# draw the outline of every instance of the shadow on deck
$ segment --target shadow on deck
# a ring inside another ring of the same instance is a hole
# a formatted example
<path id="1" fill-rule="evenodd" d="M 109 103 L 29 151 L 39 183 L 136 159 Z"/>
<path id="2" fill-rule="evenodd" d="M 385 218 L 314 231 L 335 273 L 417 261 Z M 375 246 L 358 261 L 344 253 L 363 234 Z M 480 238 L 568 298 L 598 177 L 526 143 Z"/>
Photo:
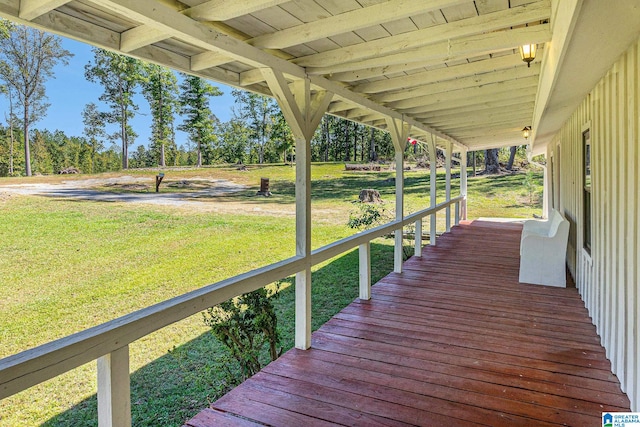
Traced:
<path id="1" fill-rule="evenodd" d="M 629 410 L 629 400 L 622 392 L 586 310 L 575 288 L 556 288 L 518 283 L 520 224 L 484 221 L 465 222 L 439 239 L 437 247 L 426 247 L 421 258 L 412 258 L 405 263 L 403 274 L 390 273 L 373 287 L 371 301 L 356 300 L 314 333 L 311 350 L 303 351 L 293 349 L 204 410 L 185 425 L 190 427 L 271 425 L 276 426 L 400 426 L 413 425 L 428 426 L 601 425 L 601 412 Z"/>

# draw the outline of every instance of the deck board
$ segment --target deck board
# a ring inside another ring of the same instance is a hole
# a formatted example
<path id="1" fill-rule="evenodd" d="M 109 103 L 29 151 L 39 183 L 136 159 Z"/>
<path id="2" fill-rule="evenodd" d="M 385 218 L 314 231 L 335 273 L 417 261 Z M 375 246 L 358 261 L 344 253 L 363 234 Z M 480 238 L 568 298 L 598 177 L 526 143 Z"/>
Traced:
<path id="1" fill-rule="evenodd" d="M 600 425 L 603 411 L 629 411 L 629 402 L 611 368 L 594 327 L 575 288 L 556 288 L 518 283 L 520 224 L 474 220 L 452 228 L 452 232 L 441 236 L 436 247 L 426 246 L 420 258 L 413 257 L 404 264 L 402 273 L 391 273 L 372 287 L 372 300 L 363 302 L 357 299 L 314 333 L 310 351 L 291 350 L 185 424 L 190 427 L 222 425 L 324 426 L 329 425 L 362 426 L 429 426 Z"/>

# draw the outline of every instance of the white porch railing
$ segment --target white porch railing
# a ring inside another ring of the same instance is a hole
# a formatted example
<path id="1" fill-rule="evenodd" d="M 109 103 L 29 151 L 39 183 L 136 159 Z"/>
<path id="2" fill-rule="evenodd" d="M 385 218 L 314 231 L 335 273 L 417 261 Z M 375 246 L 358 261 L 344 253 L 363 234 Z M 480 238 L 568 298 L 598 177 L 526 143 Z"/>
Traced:
<path id="1" fill-rule="evenodd" d="M 407 225 L 415 223 L 416 255 L 421 255 L 422 219 L 429 215 L 433 224 L 439 211 L 444 210 L 447 214 L 446 222 L 450 225 L 450 206 L 455 205 L 456 214 L 466 202 L 466 197 L 462 195 L 390 223 L 359 233 L 313 251 L 308 259 L 298 256 L 233 277 L 129 314 L 103 324 L 0 360 L 0 400 L 94 360 L 98 362 L 98 417 L 100 426 L 131 426 L 129 371 L 129 344 L 151 333 L 239 295 L 261 288 L 273 282 L 297 273 L 356 247 L 360 249 L 360 298 L 369 300 L 371 283 L 370 268 L 370 242 L 375 238 L 401 230 Z M 436 243 L 435 227 L 431 226 L 430 234 L 431 244 Z M 459 218 L 457 214 L 455 221 L 457 225 Z"/>

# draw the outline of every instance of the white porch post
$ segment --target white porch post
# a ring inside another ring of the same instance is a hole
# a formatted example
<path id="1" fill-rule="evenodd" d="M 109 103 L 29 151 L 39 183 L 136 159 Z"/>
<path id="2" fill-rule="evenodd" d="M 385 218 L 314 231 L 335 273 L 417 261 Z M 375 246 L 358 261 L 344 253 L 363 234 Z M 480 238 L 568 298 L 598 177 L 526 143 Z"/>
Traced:
<path id="1" fill-rule="evenodd" d="M 295 296 L 295 347 L 301 349 L 308 349 L 311 345 L 311 163 L 311 152 L 310 141 L 325 112 L 333 96 L 330 92 L 320 90 L 312 93 L 309 79 L 299 80 L 294 81 L 290 86 L 282 73 L 273 69 L 265 68 L 262 72 L 288 123 L 293 133 L 296 143 L 296 255 L 306 259 L 306 268 L 296 274 Z"/>
<path id="2" fill-rule="evenodd" d="M 436 206 L 437 190 L 436 182 L 437 166 L 437 150 L 434 137 L 432 136 L 431 140 L 428 145 L 429 150 L 430 168 L 430 207 L 432 208 Z M 437 226 L 436 222 L 437 218 L 434 212 L 430 217 L 430 245 L 435 247 L 436 243 Z"/>
<path id="3" fill-rule="evenodd" d="M 542 214 L 543 218 L 549 218 L 549 198 L 551 194 L 550 187 L 551 189 L 551 179 L 554 179 L 550 175 L 548 165 L 541 165 L 543 168 L 543 199 Z"/>
<path id="4" fill-rule="evenodd" d="M 403 195 L 404 189 L 404 153 L 410 129 L 410 125 L 401 120 L 387 117 L 387 128 L 391 135 L 395 150 L 396 177 L 395 180 L 396 204 L 396 220 L 400 221 L 404 220 L 403 203 L 404 199 Z M 403 255 L 403 227 L 395 231 L 394 269 L 394 272 L 398 273 L 402 272 Z"/>
<path id="5" fill-rule="evenodd" d="M 419 257 L 423 256 L 422 255 L 422 223 L 423 223 L 422 219 L 418 219 L 415 224 L 414 245 L 415 245 L 414 250 L 414 256 Z"/>
<path id="6" fill-rule="evenodd" d="M 451 200 L 451 166 L 452 146 L 452 142 L 447 142 L 445 150 L 445 163 L 446 179 L 445 196 L 447 202 Z M 451 209 L 450 205 L 445 208 L 446 220 L 446 232 L 450 232 L 451 228 Z"/>
<path id="7" fill-rule="evenodd" d="M 463 148 L 461 153 L 460 172 L 460 195 L 464 197 L 461 203 L 461 220 L 467 220 L 467 163 L 468 153 L 466 148 Z"/>
<path id="8" fill-rule="evenodd" d="M 367 242 L 359 246 L 359 298 L 362 300 L 369 300 L 371 297 L 371 272 L 370 249 L 370 242 Z"/>
<path id="9" fill-rule="evenodd" d="M 129 366 L 129 347 L 125 346 L 113 352 L 97 359 L 97 378 L 98 388 L 97 392 L 98 406 L 98 423 L 99 427 L 131 427 L 130 379 Z"/>

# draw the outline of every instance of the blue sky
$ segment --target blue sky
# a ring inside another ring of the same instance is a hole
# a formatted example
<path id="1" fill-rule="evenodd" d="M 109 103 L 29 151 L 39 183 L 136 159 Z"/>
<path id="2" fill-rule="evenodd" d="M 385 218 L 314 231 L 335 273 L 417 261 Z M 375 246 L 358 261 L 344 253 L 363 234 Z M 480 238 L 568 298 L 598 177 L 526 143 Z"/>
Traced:
<path id="1" fill-rule="evenodd" d="M 104 90 L 99 84 L 88 82 L 84 76 L 85 66 L 93 59 L 92 46 L 62 37 L 62 43 L 64 48 L 74 54 L 67 66 L 59 65 L 55 67 L 54 72 L 55 79 L 48 80 L 46 84 L 46 93 L 50 106 L 45 117 L 35 123 L 32 127 L 36 129 L 61 130 L 68 136 L 82 136 L 84 128 L 82 120 L 82 112 L 85 106 L 92 102 L 97 104 L 103 110 L 98 99 Z M 132 149 L 141 144 L 148 146 L 149 140 L 151 119 L 147 102 L 140 93 L 136 100 L 139 110 L 133 124 L 135 132 L 139 134 Z M 214 82 L 210 82 L 214 85 L 219 87 L 225 95 L 213 98 L 211 105 L 212 112 L 222 121 L 229 120 L 234 102 L 230 87 Z M 0 96 L 0 122 L 6 126 L 5 113 L 8 117 L 9 107 L 8 99 L 4 96 Z M 187 136 L 182 132 L 176 131 L 176 142 L 178 146 L 187 144 Z M 176 126 L 181 123 L 181 118 L 176 115 Z M 113 132 L 115 128 L 106 127 L 108 132 Z M 19 116 L 20 112 L 14 112 Z"/>

